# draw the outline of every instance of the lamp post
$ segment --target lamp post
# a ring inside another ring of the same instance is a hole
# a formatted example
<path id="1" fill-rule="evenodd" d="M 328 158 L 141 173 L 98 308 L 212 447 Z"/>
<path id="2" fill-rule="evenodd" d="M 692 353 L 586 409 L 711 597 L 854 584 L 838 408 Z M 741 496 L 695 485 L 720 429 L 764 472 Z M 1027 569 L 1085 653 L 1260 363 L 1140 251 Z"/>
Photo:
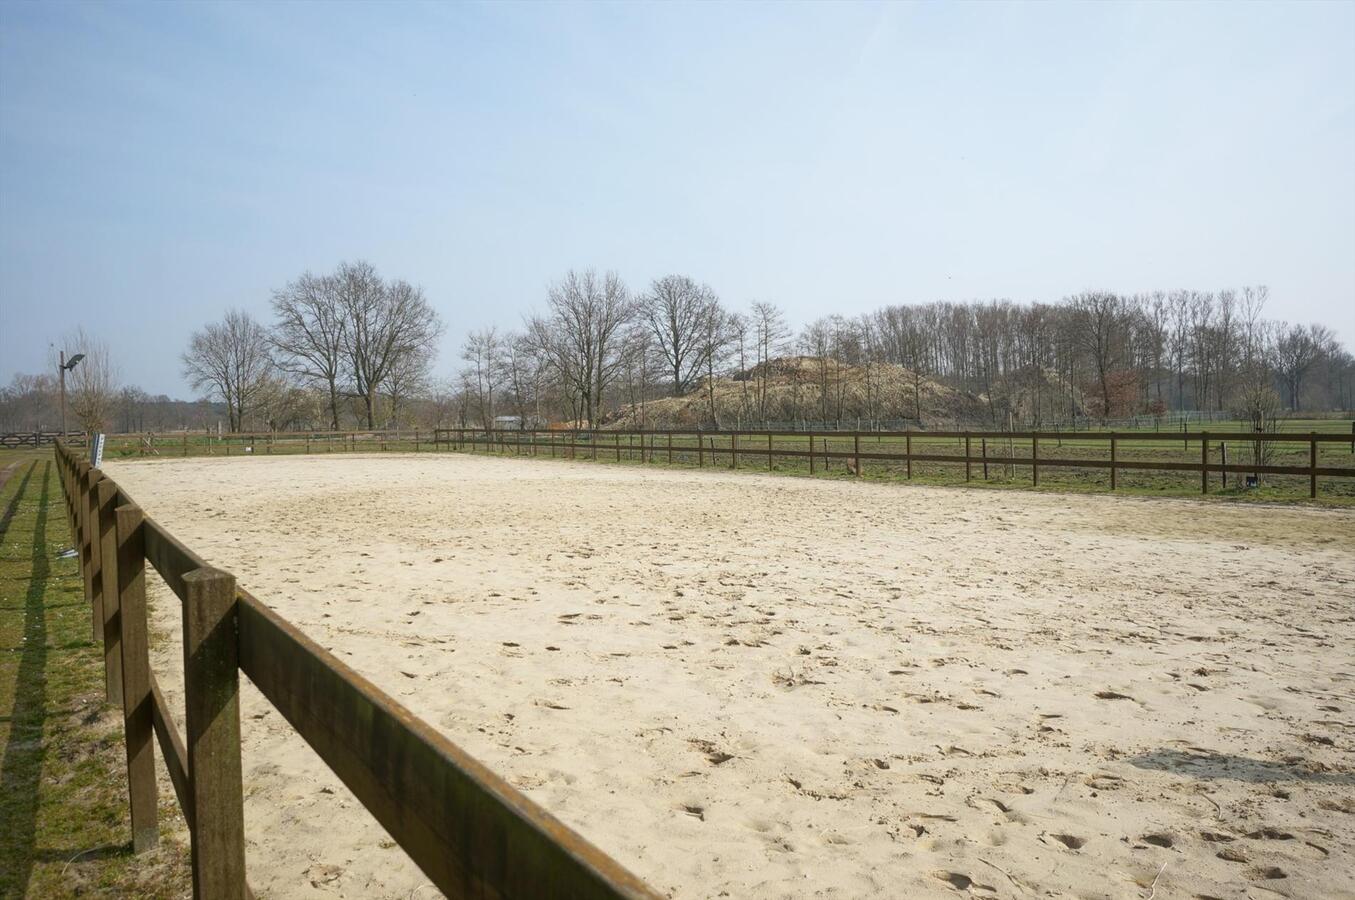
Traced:
<path id="1" fill-rule="evenodd" d="M 62 349 L 59 360 L 61 420 L 61 439 L 66 439 L 66 372 L 74 369 L 84 358 L 84 353 L 75 353 L 68 362 Z"/>

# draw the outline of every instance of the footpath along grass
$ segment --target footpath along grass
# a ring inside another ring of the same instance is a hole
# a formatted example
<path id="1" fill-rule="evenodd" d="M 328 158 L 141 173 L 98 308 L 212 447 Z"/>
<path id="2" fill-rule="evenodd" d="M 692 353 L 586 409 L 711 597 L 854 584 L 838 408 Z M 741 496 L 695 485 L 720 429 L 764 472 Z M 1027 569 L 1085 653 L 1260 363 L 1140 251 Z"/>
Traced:
<path id="1" fill-rule="evenodd" d="M 121 713 L 104 703 L 102 651 L 91 639 L 90 613 L 74 559 L 57 559 L 58 552 L 72 544 L 58 477 L 50 452 L 2 452 L 0 460 L 0 668 L 0 898 L 97 896 L 180 897 L 192 893 L 187 848 L 162 836 L 159 848 L 138 857 L 131 854 Z M 162 817 L 174 813 L 162 802 Z"/>

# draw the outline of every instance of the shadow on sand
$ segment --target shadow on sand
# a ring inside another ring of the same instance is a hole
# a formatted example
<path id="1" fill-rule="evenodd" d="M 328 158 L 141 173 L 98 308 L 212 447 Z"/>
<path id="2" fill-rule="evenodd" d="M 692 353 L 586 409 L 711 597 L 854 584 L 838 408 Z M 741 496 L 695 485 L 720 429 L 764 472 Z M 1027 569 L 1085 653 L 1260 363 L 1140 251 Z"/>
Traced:
<path id="1" fill-rule="evenodd" d="M 1142 769 L 1164 771 L 1199 779 L 1212 780 L 1226 779 L 1254 783 L 1299 782 L 1340 785 L 1355 785 L 1355 773 L 1318 771 L 1301 762 L 1275 762 L 1232 755 L 1170 749 L 1161 749 L 1126 759 L 1131 764 Z"/>

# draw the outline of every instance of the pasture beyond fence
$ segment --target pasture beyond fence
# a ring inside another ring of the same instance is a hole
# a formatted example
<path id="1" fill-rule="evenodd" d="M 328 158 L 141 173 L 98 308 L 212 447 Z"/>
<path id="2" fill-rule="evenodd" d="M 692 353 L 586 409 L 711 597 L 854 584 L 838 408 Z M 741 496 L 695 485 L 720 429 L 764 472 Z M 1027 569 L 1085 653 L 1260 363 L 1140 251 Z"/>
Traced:
<path id="1" fill-rule="evenodd" d="M 545 455 L 579 459 L 651 462 L 736 468 L 751 465 L 775 471 L 784 462 L 807 464 L 808 475 L 829 471 L 832 466 L 853 475 L 892 474 L 911 480 L 918 466 L 962 472 L 965 483 L 980 475 L 987 482 L 997 473 L 1008 480 L 1028 477 L 1033 487 L 1041 484 L 1041 473 L 1055 468 L 1105 472 L 1109 490 L 1116 490 L 1127 472 L 1197 473 L 1202 494 L 1210 491 L 1211 475 L 1219 477 L 1222 487 L 1245 485 L 1247 478 L 1296 477 L 1307 482 L 1308 497 L 1317 498 L 1319 479 L 1355 479 L 1355 437 L 1337 433 L 1203 432 L 1168 433 L 948 432 L 815 432 L 638 430 L 634 431 L 562 431 L 442 429 L 434 433 L 434 448 L 538 457 Z M 1179 458 L 1193 452 L 1199 455 L 1189 461 Z"/>
<path id="2" fill-rule="evenodd" d="M 472 758 L 236 584 L 235 576 L 211 567 L 151 518 L 111 479 L 59 442 L 55 452 L 96 641 L 102 641 L 107 701 L 123 710 L 133 850 L 143 853 L 158 841 L 157 785 L 152 753 L 156 740 L 190 833 L 194 896 L 201 898 L 247 898 L 238 677 L 242 671 L 336 774 L 436 886 L 450 897 L 657 898 L 641 881 Z M 182 734 L 150 666 L 146 609 L 146 566 L 148 562 L 182 604 L 185 712 Z"/>
<path id="3" fill-rule="evenodd" d="M 257 456 L 301 453 L 406 452 L 455 451 L 698 467 L 757 468 L 789 474 L 853 474 L 883 479 L 1100 490 L 1104 489 L 1167 493 L 1225 491 L 1230 495 L 1249 494 L 1272 500 L 1306 497 L 1346 503 L 1355 501 L 1355 425 L 1346 433 L 1347 420 L 1330 420 L 1331 431 L 1078 431 L 1006 432 L 694 430 L 543 430 L 450 428 L 420 431 L 109 434 L 105 457 Z"/>

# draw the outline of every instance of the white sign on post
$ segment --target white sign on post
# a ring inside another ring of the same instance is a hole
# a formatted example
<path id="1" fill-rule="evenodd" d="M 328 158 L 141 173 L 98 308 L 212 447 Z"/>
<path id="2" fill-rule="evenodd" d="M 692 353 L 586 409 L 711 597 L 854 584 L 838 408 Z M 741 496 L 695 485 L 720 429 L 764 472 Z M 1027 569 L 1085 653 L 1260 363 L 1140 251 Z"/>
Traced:
<path id="1" fill-rule="evenodd" d="M 105 434 L 96 432 L 92 436 L 90 444 L 91 457 L 90 455 L 91 466 L 95 468 L 100 468 L 103 455 L 105 440 Z"/>

